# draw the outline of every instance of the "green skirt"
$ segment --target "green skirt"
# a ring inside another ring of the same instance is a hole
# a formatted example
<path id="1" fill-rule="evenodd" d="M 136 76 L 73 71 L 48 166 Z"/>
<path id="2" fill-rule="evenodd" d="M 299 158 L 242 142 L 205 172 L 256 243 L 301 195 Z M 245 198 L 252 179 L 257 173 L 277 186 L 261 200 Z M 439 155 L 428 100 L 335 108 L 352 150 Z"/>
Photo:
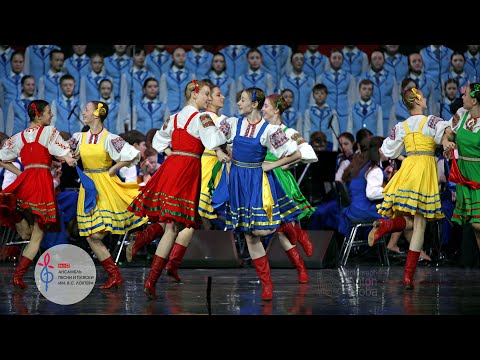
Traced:
<path id="1" fill-rule="evenodd" d="M 316 208 L 311 206 L 311 205 L 302 193 L 292 173 L 288 170 L 285 171 L 280 168 L 282 167 L 278 167 L 272 170 L 274 173 L 287 195 L 296 202 L 299 208 L 302 209 L 302 213 L 298 217 L 299 220 L 306 217 L 308 218 L 315 212 Z"/>

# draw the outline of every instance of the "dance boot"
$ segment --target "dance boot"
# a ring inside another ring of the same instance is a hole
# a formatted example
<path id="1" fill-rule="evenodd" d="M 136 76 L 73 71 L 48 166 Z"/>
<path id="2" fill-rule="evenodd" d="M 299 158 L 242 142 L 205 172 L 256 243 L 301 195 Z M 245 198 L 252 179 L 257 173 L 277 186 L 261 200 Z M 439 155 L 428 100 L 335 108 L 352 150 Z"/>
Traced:
<path id="1" fill-rule="evenodd" d="M 309 236 L 307 232 L 299 227 L 296 223 L 294 227 L 296 232 L 297 238 L 297 240 L 300 244 L 304 250 L 305 254 L 310 258 L 313 254 L 313 245 Z"/>
<path id="2" fill-rule="evenodd" d="M 303 260 L 297 248 L 298 247 L 294 247 L 287 251 L 286 252 L 286 253 L 291 262 L 297 270 L 298 274 L 298 282 L 302 284 L 304 284 L 308 283 L 309 279 L 307 271 Z"/>
<path id="3" fill-rule="evenodd" d="M 276 232 L 283 232 L 286 236 L 292 245 L 295 245 L 297 242 L 297 233 L 294 226 L 293 222 L 288 223 L 282 222 L 280 226 L 276 229 Z"/>
<path id="4" fill-rule="evenodd" d="M 409 250 L 408 252 L 404 273 L 404 281 L 405 289 L 414 289 L 413 280 L 414 275 L 417 265 L 420 254 L 420 252 Z"/>
<path id="5" fill-rule="evenodd" d="M 109 277 L 107 281 L 104 285 L 100 286 L 101 289 L 108 289 L 113 287 L 117 287 L 123 283 L 123 280 L 120 272 L 118 267 L 117 266 L 114 262 L 112 257 L 111 256 L 106 259 L 102 261 L 101 260 L 101 264 L 107 273 Z"/>
<path id="6" fill-rule="evenodd" d="M 180 283 L 181 280 L 178 274 L 178 270 L 186 251 L 187 247 L 184 246 L 177 243 L 175 243 L 169 257 L 169 260 L 165 268 L 166 270 L 166 274 L 171 277 L 175 279 L 176 282 Z"/>
<path id="7" fill-rule="evenodd" d="M 160 237 L 164 234 L 164 230 L 160 223 L 153 223 L 142 231 L 135 232 L 131 235 L 131 239 L 126 249 L 126 258 L 128 262 L 131 262 L 136 255 L 139 249 L 146 245 L 150 244 L 154 240 Z"/>
<path id="8" fill-rule="evenodd" d="M 144 291 L 150 300 L 157 299 L 155 291 L 155 286 L 167 262 L 167 260 L 157 255 L 154 255 L 150 271 L 144 285 Z"/>
<path id="9" fill-rule="evenodd" d="M 369 246 L 373 246 L 380 238 L 387 234 L 403 231 L 406 226 L 406 221 L 404 217 L 401 217 L 388 220 L 382 219 L 378 219 L 373 222 L 373 227 L 368 236 L 368 242 Z"/>
<path id="10" fill-rule="evenodd" d="M 252 260 L 262 285 L 262 300 L 268 301 L 272 300 L 272 293 L 273 289 L 271 277 L 270 272 L 270 268 L 268 260 L 266 255 L 259 258 Z"/>
<path id="11" fill-rule="evenodd" d="M 32 260 L 22 255 L 20 260 L 15 270 L 13 280 L 13 284 L 15 287 L 19 287 L 23 289 L 27 287 L 26 283 L 23 281 L 23 277 L 31 263 L 32 263 Z"/>

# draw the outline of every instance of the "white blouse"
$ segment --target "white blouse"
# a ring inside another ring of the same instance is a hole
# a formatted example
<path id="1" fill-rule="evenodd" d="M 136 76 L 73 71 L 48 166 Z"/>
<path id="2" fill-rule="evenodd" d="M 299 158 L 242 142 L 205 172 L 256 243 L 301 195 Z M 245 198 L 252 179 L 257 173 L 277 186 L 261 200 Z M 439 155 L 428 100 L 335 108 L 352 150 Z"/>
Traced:
<path id="1" fill-rule="evenodd" d="M 366 195 L 369 200 L 379 200 L 384 198 L 383 191 L 383 185 L 384 175 L 382 169 L 377 166 L 369 171 L 366 177 L 367 184 L 366 187 Z"/>
<path id="2" fill-rule="evenodd" d="M 392 130 L 389 137 L 384 140 L 382 145 L 381 150 L 385 156 L 391 159 L 397 158 L 404 150 L 405 146 L 403 141 L 406 135 L 403 123 L 406 122 L 410 132 L 414 132 L 418 130 L 420 124 L 424 117 L 424 115 L 414 115 L 405 120 L 406 121 L 398 122 Z M 433 138 L 436 144 L 441 144 L 441 142 L 445 129 L 450 126 L 449 122 L 433 115 L 429 115 L 422 129 L 422 134 Z"/>
<path id="3" fill-rule="evenodd" d="M 45 126 L 39 138 L 39 143 L 48 148 L 48 151 L 54 156 L 62 157 L 69 154 L 72 155 L 69 143 L 63 139 L 57 129 L 52 126 Z M 6 162 L 11 162 L 20 156 L 20 151 L 24 145 L 21 135 L 22 131 L 7 139 L 0 151 L 0 160 Z M 41 126 L 34 126 L 36 127 L 28 128 L 23 131 L 25 139 L 29 143 L 34 142 Z"/>
<path id="4" fill-rule="evenodd" d="M 318 161 L 318 157 L 312 147 L 302 136 L 299 132 L 292 128 L 288 128 L 285 132 L 288 137 L 297 143 L 298 149 L 301 154 L 301 163 L 313 163 Z M 282 124 L 282 131 L 287 127 Z"/>
<path id="5" fill-rule="evenodd" d="M 200 140 L 207 150 L 215 150 L 227 141 L 224 134 L 215 126 L 214 122 L 208 113 L 204 112 L 199 112 L 190 122 L 186 130 L 189 134 Z M 171 140 L 174 129 L 174 115 L 170 116 L 162 127 L 155 134 L 152 143 L 152 147 L 160 153 L 165 151 L 166 148 L 171 147 Z M 177 128 L 184 128 L 188 120 L 193 113 L 199 110 L 188 104 L 181 111 L 177 113 Z"/>
<path id="6" fill-rule="evenodd" d="M 457 133 L 464 115 L 469 111 L 462 107 L 458 109 L 456 113 L 448 122 L 452 129 L 454 133 Z M 468 121 L 472 118 L 469 116 L 466 120 L 463 126 L 463 128 L 473 132 L 473 133 L 477 133 L 480 129 L 480 121 Z"/>
<path id="7" fill-rule="evenodd" d="M 299 147 L 296 142 L 286 135 L 283 131 L 282 126 L 276 125 L 268 124 L 260 139 L 261 145 L 267 148 L 275 157 L 280 158 L 293 154 Z M 259 132 L 266 120 L 262 118 L 260 121 L 255 124 L 250 124 L 246 118 L 243 118 L 240 125 L 240 136 L 247 136 L 253 138 L 258 137 Z M 235 139 L 239 119 L 235 117 L 231 117 L 223 120 L 219 127 L 227 137 L 227 142 L 232 144 L 234 137 Z M 305 151 L 307 163 L 312 154 L 308 155 L 308 150 Z M 301 137 L 302 136 L 292 129 L 295 132 Z"/>
<path id="8" fill-rule="evenodd" d="M 113 161 L 118 162 L 122 161 L 130 162 L 129 167 L 135 165 L 139 161 L 141 156 L 140 151 L 125 141 L 124 139 L 117 135 L 108 132 L 104 142 L 104 149 L 110 156 Z M 76 158 L 80 157 L 80 146 L 82 142 L 82 138 L 83 132 L 78 132 L 73 134 L 70 140 L 70 145 Z M 98 144 L 100 141 L 106 129 L 103 129 L 100 133 L 94 134 L 89 130 L 86 136 L 86 142 L 89 144 Z"/>

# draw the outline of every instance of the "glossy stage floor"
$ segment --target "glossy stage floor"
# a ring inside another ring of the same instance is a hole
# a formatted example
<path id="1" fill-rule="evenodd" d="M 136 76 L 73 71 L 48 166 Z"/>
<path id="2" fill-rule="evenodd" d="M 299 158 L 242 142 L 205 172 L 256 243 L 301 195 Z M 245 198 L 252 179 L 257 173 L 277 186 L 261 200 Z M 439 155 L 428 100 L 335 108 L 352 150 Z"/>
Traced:
<path id="1" fill-rule="evenodd" d="M 2 263 L 0 267 L 0 314 L 67 315 L 165 315 L 169 314 L 220 315 L 448 315 L 480 315 L 480 269 L 465 269 L 455 266 L 419 266 L 415 276 L 415 290 L 404 290 L 402 285 L 403 265 L 399 264 L 388 267 L 364 264 L 332 269 L 309 269 L 310 284 L 297 284 L 297 274 L 295 269 L 271 269 L 274 286 L 274 297 L 272 302 L 261 302 L 261 287 L 254 268 L 181 269 L 182 283 L 174 283 L 164 274 L 156 285 L 158 300 L 148 301 L 143 291 L 143 283 L 149 271 L 149 267 L 121 267 L 125 285 L 115 290 L 102 290 L 98 287 L 107 279 L 102 268 L 97 266 L 97 282 L 89 295 L 81 301 L 72 305 L 59 305 L 47 300 L 35 286 L 33 270 L 29 269 L 25 277 L 28 288 L 23 290 L 16 289 L 11 285 L 14 263 Z"/>

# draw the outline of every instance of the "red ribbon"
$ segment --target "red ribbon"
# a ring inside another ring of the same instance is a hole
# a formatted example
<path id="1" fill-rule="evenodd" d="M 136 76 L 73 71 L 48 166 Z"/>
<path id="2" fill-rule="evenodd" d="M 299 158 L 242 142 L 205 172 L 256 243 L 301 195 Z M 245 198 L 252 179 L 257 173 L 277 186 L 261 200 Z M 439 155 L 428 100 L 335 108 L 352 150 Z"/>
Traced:
<path id="1" fill-rule="evenodd" d="M 197 81 L 198 80 L 192 80 L 192 81 L 195 85 L 195 93 L 198 93 L 199 91 L 199 87 Z"/>
<path id="2" fill-rule="evenodd" d="M 35 103 L 31 103 L 31 107 L 34 111 L 36 115 L 36 116 L 40 117 L 40 115 L 37 108 Z"/>
<path id="3" fill-rule="evenodd" d="M 476 190 L 480 189 L 480 183 L 471 180 L 464 177 L 461 173 L 458 167 L 458 165 L 454 155 L 454 151 L 452 148 L 452 165 L 449 177 L 449 181 L 454 182 L 454 183 L 466 186 L 472 189 Z"/>

